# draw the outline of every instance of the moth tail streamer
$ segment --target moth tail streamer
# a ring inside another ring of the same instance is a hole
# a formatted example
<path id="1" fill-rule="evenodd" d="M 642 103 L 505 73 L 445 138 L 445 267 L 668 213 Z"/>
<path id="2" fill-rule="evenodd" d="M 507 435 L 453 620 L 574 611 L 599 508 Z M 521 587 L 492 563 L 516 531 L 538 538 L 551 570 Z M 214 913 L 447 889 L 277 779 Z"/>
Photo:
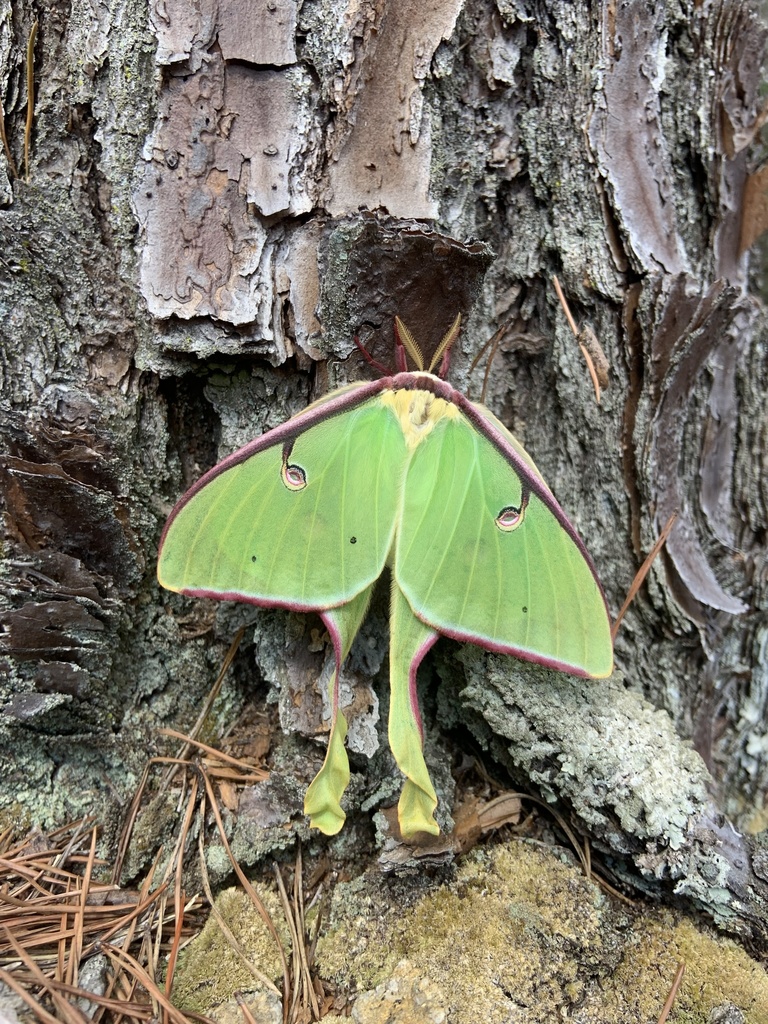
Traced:
<path id="1" fill-rule="evenodd" d="M 401 834 L 405 839 L 421 832 L 437 835 L 440 830 L 434 815 L 438 800 L 423 756 L 423 735 L 416 686 L 416 674 L 421 660 L 438 638 L 437 632 L 427 626 L 416 617 L 397 584 L 393 580 L 390 620 L 390 692 L 389 743 L 396 762 L 406 778 L 398 805 L 398 817 Z"/>
<path id="2" fill-rule="evenodd" d="M 334 716 L 325 759 L 321 768 L 305 794 L 304 813 L 310 817 L 310 827 L 317 828 L 326 835 L 336 835 L 343 826 L 346 816 L 341 807 L 340 800 L 349 783 L 350 777 L 349 762 L 344 744 L 348 729 L 346 719 L 342 712 L 337 711 Z M 331 688 L 338 688 L 337 673 L 334 671 Z"/>
<path id="3" fill-rule="evenodd" d="M 322 618 L 333 640 L 336 665 L 329 684 L 329 694 L 331 709 L 331 727 L 327 752 L 322 767 L 306 792 L 303 812 L 310 817 L 310 827 L 315 827 L 328 836 L 337 834 L 343 826 L 346 816 L 339 803 L 350 781 L 349 761 L 344 744 L 348 729 L 346 718 L 339 708 L 339 675 L 342 664 L 348 654 L 369 605 L 372 589 L 371 585 L 346 604 L 323 613 Z"/>

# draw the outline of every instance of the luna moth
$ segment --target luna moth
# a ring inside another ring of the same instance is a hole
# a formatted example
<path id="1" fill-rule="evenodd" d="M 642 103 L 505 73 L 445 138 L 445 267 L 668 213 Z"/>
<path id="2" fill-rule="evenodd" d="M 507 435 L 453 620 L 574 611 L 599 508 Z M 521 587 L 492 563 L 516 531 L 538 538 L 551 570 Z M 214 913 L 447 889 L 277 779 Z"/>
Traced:
<path id="1" fill-rule="evenodd" d="M 395 320 L 398 373 L 334 390 L 280 426 L 260 436 L 207 472 L 178 502 L 167 521 L 160 544 L 158 578 L 163 587 L 182 593 L 320 613 L 335 649 L 335 669 L 330 681 L 331 726 L 325 762 L 306 793 L 305 810 L 311 825 L 332 836 L 346 820 L 340 801 L 351 775 L 344 743 L 348 725 L 339 704 L 339 672 L 368 608 L 374 586 L 387 565 L 391 573 L 389 743 L 405 779 L 397 810 L 402 836 L 440 832 L 434 814 L 438 801 L 422 754 L 423 734 L 416 689 L 416 670 L 440 634 L 581 676 L 603 678 L 612 672 L 613 652 L 606 602 L 592 562 L 582 542 L 523 447 L 486 407 L 472 402 L 432 372 L 441 356 L 443 374 L 460 325 L 460 315 L 443 339 L 427 372 L 419 347 L 399 317 Z M 406 350 L 418 370 L 406 370 Z"/>

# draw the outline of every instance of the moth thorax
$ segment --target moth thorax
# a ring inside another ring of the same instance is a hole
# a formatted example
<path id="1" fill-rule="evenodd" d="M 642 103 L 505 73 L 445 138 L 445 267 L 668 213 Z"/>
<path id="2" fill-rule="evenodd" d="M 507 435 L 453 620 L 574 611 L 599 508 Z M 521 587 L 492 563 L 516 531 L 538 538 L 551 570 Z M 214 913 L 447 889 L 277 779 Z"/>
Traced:
<path id="1" fill-rule="evenodd" d="M 427 391 L 402 389 L 395 391 L 382 393 L 381 403 L 392 408 L 400 423 L 408 448 L 414 448 L 427 437 L 437 422 L 444 418 L 453 418 L 459 415 L 459 411 L 455 405 Z"/>

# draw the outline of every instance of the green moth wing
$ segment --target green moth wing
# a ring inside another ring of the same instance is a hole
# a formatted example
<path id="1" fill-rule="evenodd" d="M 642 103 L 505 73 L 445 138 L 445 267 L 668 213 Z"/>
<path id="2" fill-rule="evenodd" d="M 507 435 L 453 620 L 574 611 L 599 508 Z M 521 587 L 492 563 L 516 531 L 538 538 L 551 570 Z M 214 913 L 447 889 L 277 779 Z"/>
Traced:
<path id="1" fill-rule="evenodd" d="M 405 463 L 405 447 L 401 431 L 392 419 L 382 415 L 376 400 L 358 387 L 343 390 L 246 446 L 209 472 L 184 497 L 170 517 L 161 540 L 158 567 L 158 581 L 168 589 L 192 595 L 243 600 L 258 604 L 321 610 L 343 604 L 371 585 L 381 575 L 392 543 L 396 517 L 398 474 L 392 468 Z M 332 414 L 340 406 L 343 414 Z"/>
<path id="2" fill-rule="evenodd" d="M 428 438 L 415 451 L 408 466 L 394 558 L 394 576 L 416 615 L 440 633 L 581 675 L 604 677 L 612 672 L 613 652 L 605 600 L 586 550 L 528 456 L 489 411 L 461 397 L 461 403 L 437 421 Z M 434 535 L 451 538 L 445 547 L 433 544 Z"/>

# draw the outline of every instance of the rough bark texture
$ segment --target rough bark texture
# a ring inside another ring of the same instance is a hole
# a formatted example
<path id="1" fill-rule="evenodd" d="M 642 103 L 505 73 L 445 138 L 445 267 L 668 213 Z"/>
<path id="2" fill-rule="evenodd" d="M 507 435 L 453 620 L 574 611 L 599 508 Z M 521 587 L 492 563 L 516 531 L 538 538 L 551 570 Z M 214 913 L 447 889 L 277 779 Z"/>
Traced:
<path id="1" fill-rule="evenodd" d="M 0 187 L 4 544 L 0 698 L 0 824 L 53 823 L 90 811 L 115 824 L 162 725 L 189 728 L 237 624 L 253 624 L 208 725 L 214 739 L 270 687 L 288 738 L 273 737 L 272 777 L 243 800 L 233 836 L 239 855 L 252 861 L 306 833 L 300 797 L 322 754 L 324 645 L 309 618 L 185 602 L 159 592 L 152 576 L 157 537 L 172 500 L 212 463 L 331 387 L 370 372 L 352 344 L 355 332 L 383 360 L 395 311 L 429 347 L 461 308 L 469 317 L 451 377 L 476 398 L 482 381 L 468 369 L 481 344 L 506 322 L 485 399 L 525 444 L 588 544 L 615 614 L 637 569 L 673 510 L 679 520 L 618 635 L 616 680 L 585 684 L 447 645 L 424 672 L 428 741 L 444 822 L 450 824 L 450 752 L 467 732 L 513 775 L 559 804 L 626 882 L 668 898 L 680 894 L 765 949 L 766 874 L 742 833 L 764 829 L 768 762 L 766 384 L 765 314 L 746 291 L 747 255 L 740 251 L 742 198 L 757 121 L 759 69 L 765 33 L 749 4 L 728 0 L 666 4 L 458 0 L 308 0 L 41 2 L 34 56 L 36 99 L 28 175 L 23 156 L 29 11 L 8 1 L 0 5 L 0 71 L 6 132 L 18 177 L 6 159 Z M 400 785 L 381 743 L 386 618 L 376 606 L 352 654 L 347 676 L 355 760 L 348 830 L 331 848 L 339 858 L 370 842 L 369 811 L 391 800 Z M 593 327 L 609 361 L 609 386 L 600 405 L 550 283 L 557 273 L 579 324 Z"/>

